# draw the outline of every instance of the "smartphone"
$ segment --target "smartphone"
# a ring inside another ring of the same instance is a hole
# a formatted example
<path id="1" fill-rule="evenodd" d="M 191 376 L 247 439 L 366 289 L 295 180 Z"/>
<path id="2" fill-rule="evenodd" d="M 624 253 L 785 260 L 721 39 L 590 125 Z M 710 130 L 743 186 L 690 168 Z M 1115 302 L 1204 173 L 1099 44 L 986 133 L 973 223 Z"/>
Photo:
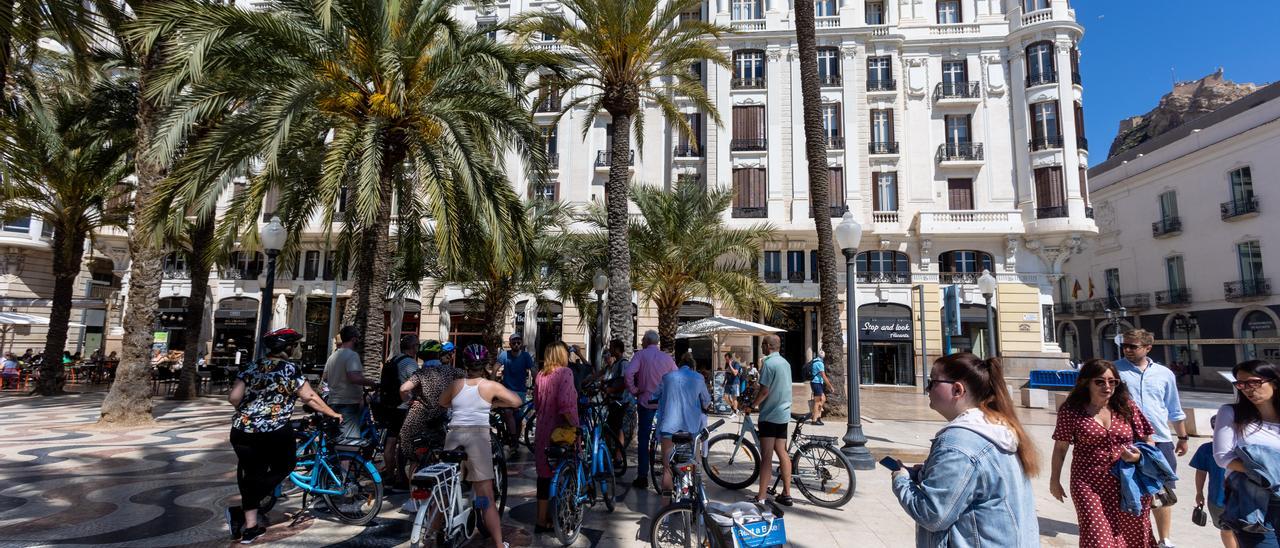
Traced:
<path id="1" fill-rule="evenodd" d="M 878 463 L 891 471 L 897 471 L 901 469 L 902 465 L 900 461 L 890 456 L 886 456 L 878 462 Z"/>

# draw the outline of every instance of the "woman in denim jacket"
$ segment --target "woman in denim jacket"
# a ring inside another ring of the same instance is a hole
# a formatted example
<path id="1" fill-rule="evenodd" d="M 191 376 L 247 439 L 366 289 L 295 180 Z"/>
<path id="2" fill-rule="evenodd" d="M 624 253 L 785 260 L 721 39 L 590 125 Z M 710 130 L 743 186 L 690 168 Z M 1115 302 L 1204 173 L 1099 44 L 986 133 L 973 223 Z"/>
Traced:
<path id="1" fill-rule="evenodd" d="M 1235 378 L 1233 385 L 1238 390 L 1236 403 L 1224 405 L 1218 411 L 1213 443 L 1214 460 L 1227 471 L 1228 477 L 1249 472 L 1236 450 L 1244 445 L 1280 450 L 1280 386 L 1280 367 L 1262 360 L 1251 360 L 1237 365 L 1233 370 Z M 1235 528 L 1234 532 L 1239 546 L 1245 548 L 1278 546 L 1276 530 L 1280 530 L 1280 500 L 1273 496 L 1265 512 L 1265 522 L 1271 525 L 1272 532 L 1250 532 Z M 1226 505 L 1230 508 L 1238 494 L 1228 490 Z M 1280 475 L 1280 470 L 1254 470 L 1265 472 L 1272 476 Z"/>
<path id="2" fill-rule="evenodd" d="M 1038 472 L 1037 455 L 1014 411 L 998 359 L 984 360 L 968 352 L 943 356 L 934 363 L 927 388 L 931 407 L 949 421 L 938 433 L 924 464 L 894 472 L 892 488 L 902 507 L 917 524 L 916 546 L 921 547 L 1039 547 L 1039 529 L 1029 477 Z"/>

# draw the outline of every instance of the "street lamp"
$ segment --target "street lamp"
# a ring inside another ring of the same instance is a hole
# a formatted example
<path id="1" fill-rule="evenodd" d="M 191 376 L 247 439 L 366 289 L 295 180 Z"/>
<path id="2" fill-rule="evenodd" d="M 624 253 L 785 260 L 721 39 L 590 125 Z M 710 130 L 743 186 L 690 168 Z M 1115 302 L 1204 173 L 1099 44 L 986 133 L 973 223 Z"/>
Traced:
<path id="1" fill-rule="evenodd" d="M 986 309 L 988 358 L 997 355 L 996 348 L 996 341 L 993 318 L 992 299 L 995 293 L 998 282 L 989 270 L 983 270 L 982 274 L 977 281 L 980 291 L 985 300 Z"/>
<path id="2" fill-rule="evenodd" d="M 596 337 L 597 341 L 596 364 L 597 369 L 603 365 L 604 361 L 603 357 L 608 348 L 604 338 L 605 322 L 606 317 L 604 312 L 603 295 L 608 286 L 609 278 L 603 270 L 596 269 L 593 279 L 593 288 L 597 297 L 597 322 Z"/>
<path id="3" fill-rule="evenodd" d="M 1122 340 L 1121 336 L 1122 330 L 1120 323 L 1121 319 L 1126 315 L 1127 311 L 1122 305 L 1119 309 L 1118 314 L 1110 308 L 1104 310 L 1106 316 L 1115 329 L 1115 334 L 1113 338 L 1113 342 L 1117 348 L 1117 357 L 1123 357 L 1120 347 Z"/>
<path id="4" fill-rule="evenodd" d="M 287 231 L 281 222 L 278 216 L 273 216 L 268 223 L 260 229 L 260 240 L 267 257 L 267 266 L 266 279 L 262 291 L 261 311 L 259 315 L 259 323 L 257 331 L 258 340 L 255 346 L 255 358 L 261 358 L 264 354 L 261 338 L 268 330 L 272 322 L 274 281 L 276 270 L 276 259 L 285 242 Z"/>
<path id="5" fill-rule="evenodd" d="M 1186 346 L 1186 357 L 1187 373 L 1191 388 L 1195 388 L 1195 375 L 1196 363 L 1192 358 L 1191 335 L 1191 331 L 1199 326 L 1196 318 L 1190 314 L 1175 316 L 1174 321 L 1175 328 L 1183 331 L 1185 336 Z"/>
<path id="6" fill-rule="evenodd" d="M 862 228 L 853 216 L 852 211 L 846 211 L 841 220 L 834 230 L 835 239 L 846 259 L 846 319 L 847 323 L 846 336 L 846 390 L 848 398 L 847 426 L 846 433 L 843 438 L 844 444 L 841 451 L 855 470 L 874 470 L 874 459 L 866 447 L 867 439 L 862 430 L 860 411 L 860 368 L 857 338 L 856 267 L 857 248 L 861 240 Z"/>

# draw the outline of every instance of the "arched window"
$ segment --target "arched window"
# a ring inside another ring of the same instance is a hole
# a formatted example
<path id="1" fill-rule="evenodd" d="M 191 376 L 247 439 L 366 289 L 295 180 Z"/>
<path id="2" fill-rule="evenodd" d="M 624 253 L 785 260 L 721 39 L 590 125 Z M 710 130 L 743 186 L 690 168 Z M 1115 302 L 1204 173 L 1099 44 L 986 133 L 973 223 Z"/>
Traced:
<path id="1" fill-rule="evenodd" d="M 856 261 L 858 278 L 861 283 L 910 283 L 910 265 L 908 256 L 904 253 L 893 251 L 867 251 L 858 254 Z"/>
<path id="2" fill-rule="evenodd" d="M 1028 87 L 1044 84 L 1057 82 L 1056 66 L 1054 58 L 1054 47 L 1052 43 L 1047 41 L 1043 41 L 1032 44 L 1026 48 L 1027 83 Z"/>
<path id="3" fill-rule="evenodd" d="M 969 250 L 956 250 L 943 253 L 940 257 L 942 272 L 957 273 L 980 273 L 984 270 L 994 270 L 992 256 L 985 252 Z"/>
<path id="4" fill-rule="evenodd" d="M 1260 311 L 1254 311 L 1245 316 L 1240 327 L 1241 338 L 1247 340 L 1244 344 L 1244 359 L 1248 360 L 1255 359 L 1261 359 L 1274 361 L 1280 358 L 1280 344 L 1270 343 L 1252 343 L 1247 341 L 1251 339 L 1273 339 L 1280 336 L 1274 319 L 1267 313 Z"/>

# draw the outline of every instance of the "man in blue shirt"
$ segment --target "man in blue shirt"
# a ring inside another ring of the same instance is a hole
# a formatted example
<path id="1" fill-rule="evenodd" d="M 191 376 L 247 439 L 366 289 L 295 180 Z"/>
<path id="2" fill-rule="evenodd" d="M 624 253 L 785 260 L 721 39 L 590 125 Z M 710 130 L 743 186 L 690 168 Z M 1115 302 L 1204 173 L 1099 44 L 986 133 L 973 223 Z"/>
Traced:
<path id="1" fill-rule="evenodd" d="M 1177 457 L 1186 454 L 1189 437 L 1186 432 L 1185 421 L 1186 416 L 1182 409 L 1176 383 L 1176 376 L 1170 369 L 1147 358 L 1155 338 L 1151 332 L 1141 329 L 1135 329 L 1123 333 L 1121 348 L 1125 357 L 1114 363 L 1132 398 L 1154 429 L 1152 440 L 1165 456 L 1166 460 L 1176 473 Z M 1161 548 L 1171 548 L 1175 545 L 1169 537 L 1171 530 L 1171 507 L 1166 505 L 1152 510 Z M 1168 482 L 1165 489 L 1172 491 L 1175 486 L 1173 482 Z M 1175 432 L 1177 437 L 1176 446 L 1172 437 Z"/>
<path id="2" fill-rule="evenodd" d="M 810 412 L 813 424 L 819 426 L 825 425 L 821 420 L 828 393 L 835 394 L 835 389 L 825 371 L 824 355 L 822 351 L 818 350 L 811 361 L 809 366 L 812 376 L 810 381 L 813 398 L 810 402 Z"/>
<path id="3" fill-rule="evenodd" d="M 509 338 L 509 349 L 499 353 L 497 360 L 502 366 L 502 383 L 505 387 L 518 395 L 522 402 L 527 400 L 526 395 L 529 377 L 535 366 L 533 356 L 524 349 L 522 335 L 514 332 Z M 501 412 L 504 416 L 507 424 L 508 439 L 506 441 L 510 451 L 514 454 L 516 450 L 522 419 L 519 409 L 513 408 L 502 408 Z"/>
<path id="4" fill-rule="evenodd" d="M 711 404 L 711 398 L 703 376 L 692 370 L 687 363 L 682 363 L 678 369 L 664 375 L 654 396 L 659 400 L 657 416 L 661 441 L 661 453 L 663 460 L 663 473 L 662 486 L 664 497 L 669 497 L 672 486 L 672 472 L 666 461 L 673 448 L 672 435 L 681 432 L 696 434 L 704 428 L 707 420 L 705 410 Z"/>
<path id="5" fill-rule="evenodd" d="M 792 404 L 791 368 L 787 360 L 779 355 L 780 341 L 779 336 L 770 334 L 762 338 L 761 349 L 765 356 L 760 374 L 757 393 L 750 407 L 759 410 L 757 429 L 761 440 L 760 485 L 755 501 L 762 502 L 771 483 L 772 457 L 776 454 L 779 464 L 783 493 L 775 497 L 775 502 L 784 506 L 792 506 L 790 494 L 791 478 L 791 463 L 786 451 L 787 433 Z"/>
<path id="6" fill-rule="evenodd" d="M 1237 546 L 1234 535 L 1229 526 L 1222 521 L 1225 504 L 1224 481 L 1225 469 L 1218 465 L 1213 456 L 1212 441 L 1202 443 L 1190 461 L 1190 466 L 1197 470 L 1195 478 L 1196 498 L 1196 506 L 1205 506 L 1214 526 L 1219 529 L 1222 542 L 1224 547 L 1233 548 Z M 1216 428 L 1216 416 L 1210 419 L 1211 428 Z M 1204 489 L 1206 478 L 1208 482 L 1208 494 L 1206 498 Z"/>

